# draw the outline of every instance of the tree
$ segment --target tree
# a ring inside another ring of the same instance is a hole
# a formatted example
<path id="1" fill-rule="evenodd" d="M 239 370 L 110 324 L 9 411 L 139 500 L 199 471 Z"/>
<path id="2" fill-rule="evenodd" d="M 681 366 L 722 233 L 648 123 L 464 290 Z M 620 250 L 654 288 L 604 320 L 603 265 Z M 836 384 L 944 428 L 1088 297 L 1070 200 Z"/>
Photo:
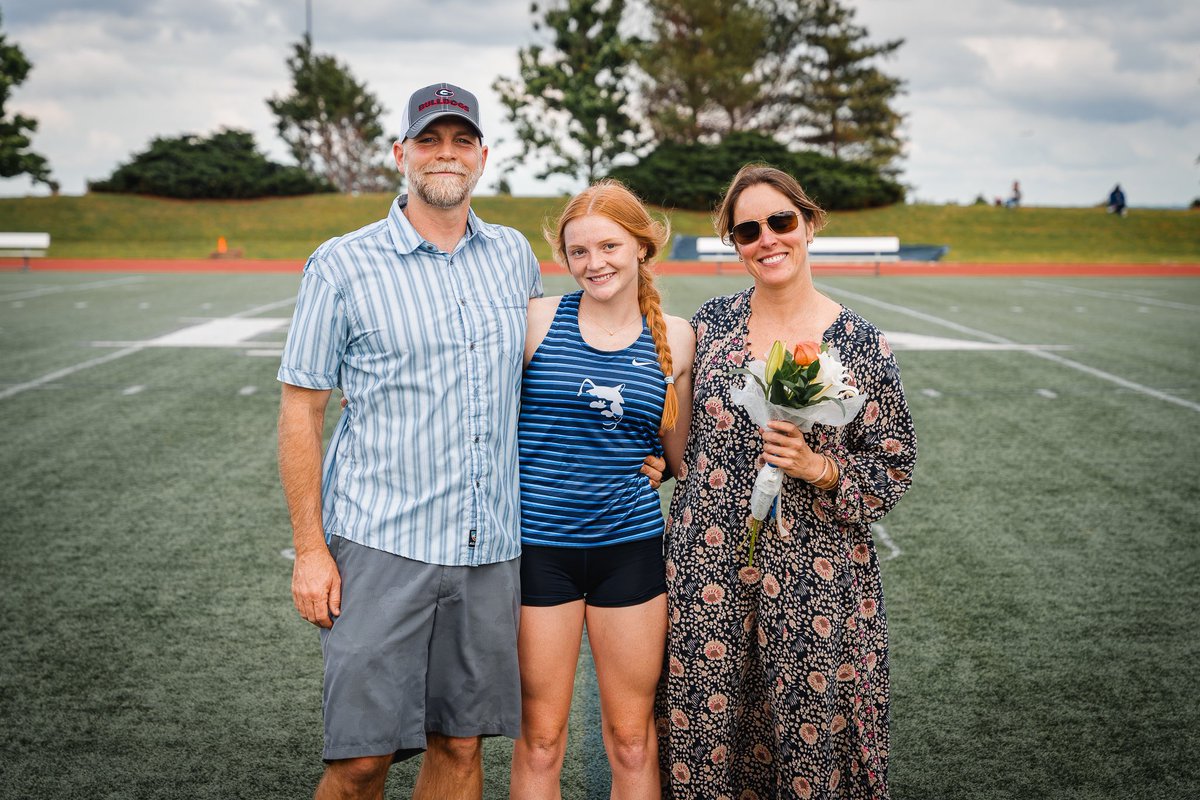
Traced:
<path id="1" fill-rule="evenodd" d="M 224 129 L 207 138 L 189 134 L 172 138 L 155 138 L 144 152 L 135 155 L 129 163 L 118 167 L 108 179 L 89 183 L 89 190 L 99 192 L 142 194 L 183 199 L 244 199 L 267 196 L 288 196 L 334 190 L 328 183 L 294 166 L 285 166 L 271 162 L 258 151 L 251 132 Z"/>
<path id="2" fill-rule="evenodd" d="M 331 55 L 313 54 L 311 40 L 306 35 L 287 62 L 292 78 L 292 93 L 286 97 L 268 99 L 267 104 L 277 118 L 277 130 L 302 169 L 326 179 L 340 192 L 392 191 L 398 184 L 399 176 L 389 156 L 391 136 L 386 138 L 380 121 L 385 110 L 373 94 L 353 77 L 348 68 Z"/>
<path id="3" fill-rule="evenodd" d="M 755 127 L 755 118 L 763 104 L 763 81 L 755 72 L 769 38 L 768 19 L 750 0 L 647 0 L 652 18 L 650 39 L 639 50 L 638 63 L 645 75 L 643 91 L 646 112 L 657 140 L 692 143 Z"/>
<path id="4" fill-rule="evenodd" d="M 22 84 L 33 67 L 18 45 L 7 43 L 7 37 L 0 31 L 0 177 L 6 178 L 27 175 L 36 183 L 46 184 L 54 193 L 58 191 L 58 184 L 52 178 L 47 160 L 42 156 L 28 149 L 32 143 L 31 134 L 35 132 L 38 124 L 35 119 L 19 114 L 9 115 L 5 107 L 13 88 Z"/>
<path id="5" fill-rule="evenodd" d="M 892 54 L 904 40 L 872 44 L 865 29 L 853 23 L 854 11 L 832 0 L 646 0 L 652 16 L 650 39 L 638 59 L 646 78 L 643 100 L 658 141 L 711 142 L 732 132 L 756 130 L 786 141 L 803 143 L 834 156 L 863 161 L 884 170 L 902 150 L 898 129 L 903 117 L 890 107 L 903 85 L 874 66 L 875 60 Z"/>
<path id="6" fill-rule="evenodd" d="M 522 159 L 539 152 L 550 157 L 539 179 L 558 174 L 583 179 L 590 183 L 603 174 L 616 157 L 635 146 L 634 125 L 624 109 L 627 101 L 626 78 L 632 59 L 631 44 L 617 31 L 625 9 L 625 0 L 565 0 L 565 5 L 546 8 L 541 22 L 536 19 L 540 9 L 536 1 L 531 5 L 535 32 L 545 29 L 553 34 L 551 46 L 533 45 L 518 51 L 519 67 L 517 78 L 500 77 L 493 83 L 522 144 Z"/>
<path id="7" fill-rule="evenodd" d="M 811 23 L 795 67 L 793 92 L 799 102 L 793 121 L 803 132 L 799 139 L 833 156 L 862 161 L 885 170 L 901 154 L 903 145 L 898 129 L 904 117 L 891 107 L 892 100 L 902 91 L 903 82 L 880 71 L 872 62 L 892 54 L 903 44 L 902 38 L 874 45 L 868 42 L 866 29 L 854 23 L 855 11 L 834 0 L 813 0 Z"/>

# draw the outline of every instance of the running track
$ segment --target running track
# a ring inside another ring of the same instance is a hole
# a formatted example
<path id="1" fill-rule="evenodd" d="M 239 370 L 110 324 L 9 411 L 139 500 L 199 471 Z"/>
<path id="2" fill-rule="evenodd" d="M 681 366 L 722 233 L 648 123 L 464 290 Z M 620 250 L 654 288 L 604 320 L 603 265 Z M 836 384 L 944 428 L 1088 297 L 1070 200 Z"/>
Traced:
<path id="1" fill-rule="evenodd" d="M 1003 263 L 913 262 L 886 262 L 882 263 L 814 263 L 813 272 L 819 275 L 944 276 L 1011 277 L 1032 276 L 1055 277 L 1193 277 L 1200 276 L 1200 263 Z M 40 258 L 31 261 L 30 272 L 55 271 L 123 273 L 213 273 L 236 274 L 272 273 L 300 273 L 304 260 L 280 259 L 74 259 Z M 657 263 L 657 273 L 665 275 L 740 275 L 744 272 L 741 265 L 735 262 L 662 261 Z M 0 263 L 0 271 L 20 271 L 23 263 L 18 259 L 2 259 Z M 561 266 L 553 262 L 542 262 L 542 271 L 547 274 L 566 273 Z"/>

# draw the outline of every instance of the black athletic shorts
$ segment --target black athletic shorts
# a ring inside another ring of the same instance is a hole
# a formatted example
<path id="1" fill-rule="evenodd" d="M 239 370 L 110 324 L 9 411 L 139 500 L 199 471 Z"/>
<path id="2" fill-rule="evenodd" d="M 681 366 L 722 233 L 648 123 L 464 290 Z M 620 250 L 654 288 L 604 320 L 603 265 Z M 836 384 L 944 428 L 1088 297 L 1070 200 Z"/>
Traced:
<path id="1" fill-rule="evenodd" d="M 582 599 L 589 605 L 603 607 L 623 607 L 641 604 L 666 591 L 662 536 L 613 545 L 583 548 L 523 545 L 521 560 L 521 582 L 522 604 L 530 606 L 553 606 Z"/>

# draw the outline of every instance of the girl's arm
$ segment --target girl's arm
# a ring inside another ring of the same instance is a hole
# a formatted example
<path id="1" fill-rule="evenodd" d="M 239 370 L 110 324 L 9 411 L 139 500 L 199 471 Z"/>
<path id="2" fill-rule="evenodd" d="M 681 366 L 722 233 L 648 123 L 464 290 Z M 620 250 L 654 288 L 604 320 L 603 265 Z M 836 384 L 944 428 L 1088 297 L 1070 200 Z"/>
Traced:
<path id="1" fill-rule="evenodd" d="M 690 323 L 682 318 L 667 316 L 666 323 L 673 368 L 674 386 L 678 401 L 678 415 L 673 429 L 662 431 L 660 435 L 668 467 L 673 475 L 678 476 L 681 472 L 690 426 L 692 406 L 692 374 L 695 351 L 695 334 Z"/>
<path id="2" fill-rule="evenodd" d="M 526 367 L 548 332 L 556 312 L 561 296 L 539 297 L 530 299 L 527 308 L 527 328 L 523 363 Z"/>

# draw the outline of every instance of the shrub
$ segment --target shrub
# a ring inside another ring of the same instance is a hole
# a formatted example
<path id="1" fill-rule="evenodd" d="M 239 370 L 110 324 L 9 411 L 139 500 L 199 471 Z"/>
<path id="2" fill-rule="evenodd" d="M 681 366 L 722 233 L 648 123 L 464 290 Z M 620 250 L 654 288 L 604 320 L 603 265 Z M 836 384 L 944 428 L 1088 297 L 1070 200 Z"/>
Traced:
<path id="1" fill-rule="evenodd" d="M 609 174 L 625 183 L 647 202 L 671 208 L 708 211 L 716 206 L 733 176 L 746 163 L 761 162 L 780 168 L 796 177 L 813 200 L 828 210 L 841 210 L 880 207 L 903 201 L 905 193 L 901 185 L 868 165 L 836 159 L 813 152 L 793 152 L 771 137 L 751 132 L 737 132 L 729 135 L 716 145 L 664 142 L 637 163 L 612 169 Z"/>
<path id="2" fill-rule="evenodd" d="M 252 134 L 246 131 L 222 130 L 207 138 L 191 135 L 169 138 L 155 138 L 146 151 L 135 155 L 132 161 L 118 167 L 108 179 L 88 183 L 89 190 L 97 192 L 139 194 L 184 199 L 245 199 L 270 196 L 287 196 L 334 191 L 331 185 L 297 167 L 284 166 L 270 161 L 258 151 Z"/>

